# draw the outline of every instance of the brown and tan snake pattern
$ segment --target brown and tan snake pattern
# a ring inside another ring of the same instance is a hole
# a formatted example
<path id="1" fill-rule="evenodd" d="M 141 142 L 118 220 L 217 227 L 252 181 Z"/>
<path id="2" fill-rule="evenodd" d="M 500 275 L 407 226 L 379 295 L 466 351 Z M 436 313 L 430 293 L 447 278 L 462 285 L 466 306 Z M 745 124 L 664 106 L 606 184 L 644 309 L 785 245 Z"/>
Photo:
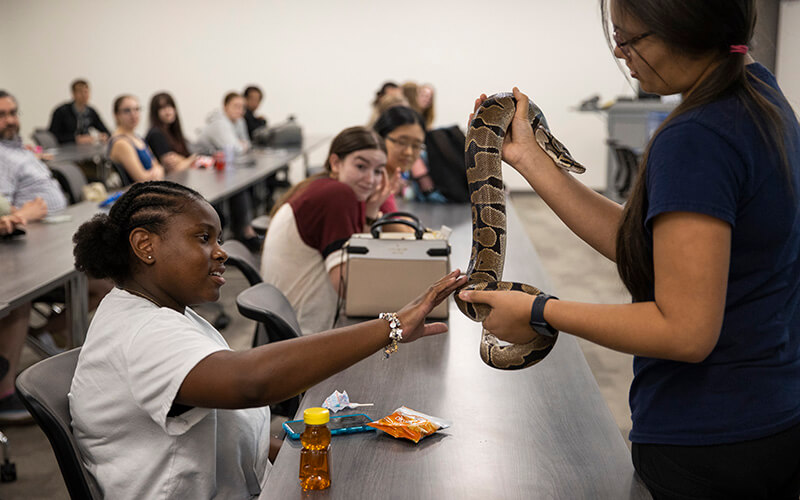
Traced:
<path id="1" fill-rule="evenodd" d="M 484 290 L 517 290 L 533 295 L 542 293 L 539 289 L 526 284 L 501 281 L 505 257 L 506 231 L 505 195 L 503 188 L 501 153 L 503 140 L 516 110 L 516 101 L 511 93 L 501 93 L 490 96 L 475 113 L 466 136 L 465 152 L 466 168 L 472 211 L 473 243 L 469 265 L 467 271 L 468 283 L 465 289 Z M 479 353 L 483 361 L 494 368 L 509 370 L 526 368 L 541 361 L 553 348 L 558 335 L 551 338 L 539 335 L 527 344 L 514 344 L 502 345 L 496 337 L 483 329 Z M 583 173 L 586 169 L 573 159 L 568 150 L 550 133 L 545 117 L 537 106 L 530 101 L 528 112 L 528 117 L 538 144 L 554 161 L 560 168 L 577 173 Z M 490 312 L 490 307 L 484 304 L 472 304 L 461 301 L 456 294 L 456 301 L 460 310 L 468 317 L 481 323 Z"/>

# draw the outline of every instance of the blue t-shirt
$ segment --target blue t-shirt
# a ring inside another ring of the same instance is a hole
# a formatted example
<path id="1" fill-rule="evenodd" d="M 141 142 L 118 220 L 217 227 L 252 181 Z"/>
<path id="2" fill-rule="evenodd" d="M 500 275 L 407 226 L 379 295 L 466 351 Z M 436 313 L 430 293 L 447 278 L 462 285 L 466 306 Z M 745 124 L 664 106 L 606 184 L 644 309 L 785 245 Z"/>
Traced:
<path id="1" fill-rule="evenodd" d="M 723 220 L 732 226 L 730 264 L 724 317 L 719 340 L 708 359 L 696 364 L 641 357 L 634 357 L 634 380 L 630 392 L 633 426 L 630 436 L 632 442 L 689 445 L 706 445 L 742 441 L 771 435 L 800 422 L 800 240 L 800 152 L 800 127 L 787 105 L 761 86 L 761 94 L 782 107 L 787 116 L 787 148 L 793 179 L 793 195 L 777 149 L 764 140 L 742 102 L 731 96 L 689 112 L 673 120 L 654 139 L 648 159 L 646 183 L 647 205 L 645 228 L 652 242 L 652 219 L 667 211 L 699 212 Z M 751 76 L 755 76 L 780 93 L 775 77 L 759 63 L 747 66 Z"/>

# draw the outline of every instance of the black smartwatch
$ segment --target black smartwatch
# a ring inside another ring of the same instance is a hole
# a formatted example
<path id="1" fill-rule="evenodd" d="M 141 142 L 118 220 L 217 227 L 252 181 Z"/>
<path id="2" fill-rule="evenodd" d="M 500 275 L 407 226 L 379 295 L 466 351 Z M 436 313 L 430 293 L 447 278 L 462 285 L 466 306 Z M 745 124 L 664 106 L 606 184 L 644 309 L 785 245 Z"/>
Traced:
<path id="1" fill-rule="evenodd" d="M 559 332 L 549 324 L 545 319 L 543 314 L 545 305 L 548 300 L 553 299 L 558 300 L 557 297 L 542 293 L 536 296 L 531 307 L 530 326 L 537 334 L 547 337 L 553 337 Z"/>

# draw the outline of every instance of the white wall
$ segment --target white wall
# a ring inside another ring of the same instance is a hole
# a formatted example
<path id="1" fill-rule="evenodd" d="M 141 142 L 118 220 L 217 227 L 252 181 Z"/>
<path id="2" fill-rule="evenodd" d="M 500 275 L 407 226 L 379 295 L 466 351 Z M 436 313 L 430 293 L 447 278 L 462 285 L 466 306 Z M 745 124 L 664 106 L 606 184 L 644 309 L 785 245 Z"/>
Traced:
<path id="1" fill-rule="evenodd" d="M 776 62 L 776 76 L 781 87 L 796 112 L 800 112 L 800 67 L 798 63 L 800 52 L 800 1 L 781 1 Z"/>
<path id="2" fill-rule="evenodd" d="M 408 0 L 400 4 L 365 0 L 310 1 L 200 0 L 141 0 L 136 2 L 73 0 L 69 2 L 0 0 L 3 23 L 0 40 L 3 51 L 0 85 L 16 95 L 21 105 L 23 133 L 27 138 L 34 127 L 47 126 L 52 108 L 69 97 L 69 82 L 76 77 L 87 77 L 92 87 L 92 101 L 108 125 L 112 126 L 111 101 L 122 92 L 139 96 L 145 108 L 152 94 L 165 88 L 176 97 L 184 128 L 190 138 L 227 90 L 238 90 L 253 82 L 267 91 L 262 110 L 273 124 L 293 113 L 308 132 L 335 134 L 344 127 L 365 122 L 374 92 L 384 80 L 431 82 L 436 88 L 437 125 L 464 124 L 477 94 L 508 90 L 515 84 L 530 94 L 545 112 L 553 130 L 579 160 L 590 166 L 582 180 L 592 187 L 605 187 L 605 122 L 601 116 L 569 109 L 596 92 L 605 100 L 633 93 L 611 57 L 602 34 L 597 0 L 512 0 L 504 2 Z M 513 187 L 525 187 L 521 178 L 506 178 Z"/>

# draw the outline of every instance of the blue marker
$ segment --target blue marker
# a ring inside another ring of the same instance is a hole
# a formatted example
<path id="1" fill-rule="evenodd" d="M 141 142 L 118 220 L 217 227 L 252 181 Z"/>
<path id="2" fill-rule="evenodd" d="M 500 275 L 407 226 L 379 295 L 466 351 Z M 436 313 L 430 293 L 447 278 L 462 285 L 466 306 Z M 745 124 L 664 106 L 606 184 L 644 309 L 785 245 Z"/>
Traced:
<path id="1" fill-rule="evenodd" d="M 113 204 L 123 193 L 123 191 L 119 191 L 111 195 L 99 204 L 99 207 L 104 208 L 109 206 Z"/>

